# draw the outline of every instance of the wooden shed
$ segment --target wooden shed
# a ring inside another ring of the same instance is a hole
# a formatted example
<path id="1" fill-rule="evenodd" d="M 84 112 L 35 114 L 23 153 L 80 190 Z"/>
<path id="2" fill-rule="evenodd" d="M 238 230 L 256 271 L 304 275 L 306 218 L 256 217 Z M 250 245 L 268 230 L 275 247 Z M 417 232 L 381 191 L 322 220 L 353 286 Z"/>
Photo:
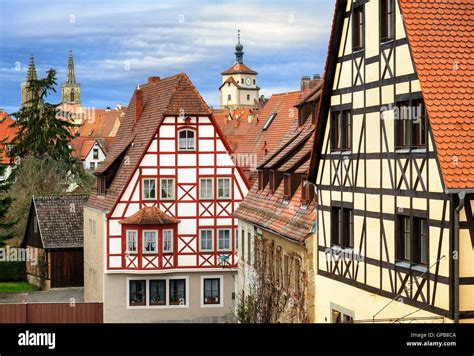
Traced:
<path id="1" fill-rule="evenodd" d="M 28 255 L 36 257 L 26 262 L 26 269 L 28 281 L 45 289 L 54 288 L 83 286 L 84 281 L 83 242 L 83 207 L 88 198 L 84 195 L 65 195 L 63 196 L 40 196 L 32 198 L 28 219 L 22 246 L 28 249 Z"/>

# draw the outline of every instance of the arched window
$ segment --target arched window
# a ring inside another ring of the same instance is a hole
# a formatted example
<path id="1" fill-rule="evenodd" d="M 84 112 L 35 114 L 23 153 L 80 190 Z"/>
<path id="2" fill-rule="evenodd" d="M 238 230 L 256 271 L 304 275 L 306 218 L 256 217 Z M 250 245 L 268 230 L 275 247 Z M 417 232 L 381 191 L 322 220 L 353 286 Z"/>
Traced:
<path id="1" fill-rule="evenodd" d="M 195 134 L 194 130 L 186 129 L 184 129 L 179 131 L 179 148 L 178 146 L 179 151 L 193 151 L 196 149 L 195 140 Z"/>

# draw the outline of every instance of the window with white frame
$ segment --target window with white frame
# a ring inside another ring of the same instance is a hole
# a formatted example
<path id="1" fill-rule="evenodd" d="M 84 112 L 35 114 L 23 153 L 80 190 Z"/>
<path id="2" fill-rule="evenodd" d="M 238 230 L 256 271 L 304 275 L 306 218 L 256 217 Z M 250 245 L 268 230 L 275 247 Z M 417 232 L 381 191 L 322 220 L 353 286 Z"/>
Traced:
<path id="1" fill-rule="evenodd" d="M 173 230 L 163 230 L 163 253 L 172 253 L 173 251 Z"/>
<path id="2" fill-rule="evenodd" d="M 156 199 L 156 179 L 152 178 L 144 178 L 142 182 L 143 182 L 143 199 L 146 200 L 151 200 Z"/>
<path id="3" fill-rule="evenodd" d="M 159 305 L 166 305 L 166 282 L 168 282 L 164 279 L 160 279 L 162 280 L 150 280 L 149 282 L 150 296 L 149 300 L 150 305 L 154 306 Z"/>
<path id="4" fill-rule="evenodd" d="M 193 151 L 196 149 L 195 146 L 195 131 L 193 130 L 186 129 L 184 130 L 180 130 L 179 133 L 179 145 L 178 147 L 179 151 Z"/>
<path id="5" fill-rule="evenodd" d="M 143 234 L 143 252 L 146 253 L 156 253 L 157 251 L 157 231 L 144 231 Z"/>
<path id="6" fill-rule="evenodd" d="M 218 250 L 222 251 L 229 250 L 230 250 L 231 246 L 231 241 L 230 243 L 231 237 L 231 233 L 230 229 L 222 229 L 218 230 Z"/>
<path id="7" fill-rule="evenodd" d="M 160 181 L 160 198 L 163 200 L 170 200 L 174 199 L 174 179 L 172 178 L 162 178 Z"/>
<path id="8" fill-rule="evenodd" d="M 213 230 L 211 229 L 202 229 L 204 230 L 200 230 L 200 251 L 212 251 L 213 249 Z"/>
<path id="9" fill-rule="evenodd" d="M 199 183 L 199 191 L 200 199 L 213 199 L 213 179 L 211 178 L 200 178 Z"/>
<path id="10" fill-rule="evenodd" d="M 218 188 L 217 186 L 218 192 L 218 199 L 230 199 L 231 197 L 231 179 L 229 178 L 218 178 Z"/>
<path id="11" fill-rule="evenodd" d="M 172 305 L 186 305 L 186 280 L 184 279 L 170 279 L 169 282 L 169 304 Z"/>
<path id="12" fill-rule="evenodd" d="M 137 253 L 137 245 L 138 241 L 137 236 L 138 234 L 136 230 L 127 230 L 126 233 L 126 243 L 127 253 Z"/>
<path id="13" fill-rule="evenodd" d="M 129 283 L 129 305 L 132 306 L 142 306 L 146 305 L 146 280 L 130 280 Z"/>
<path id="14" fill-rule="evenodd" d="M 219 304 L 220 302 L 220 279 L 218 278 L 209 278 L 203 280 L 203 299 L 204 297 L 203 303 L 206 305 Z"/>

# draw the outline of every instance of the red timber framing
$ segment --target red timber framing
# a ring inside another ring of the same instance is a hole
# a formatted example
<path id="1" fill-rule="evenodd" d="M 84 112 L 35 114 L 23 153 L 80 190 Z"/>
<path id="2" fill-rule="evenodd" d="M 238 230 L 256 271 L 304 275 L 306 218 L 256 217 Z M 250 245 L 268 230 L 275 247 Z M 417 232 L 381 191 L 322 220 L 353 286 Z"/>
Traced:
<path id="1" fill-rule="evenodd" d="M 111 271 L 141 270 L 145 271 L 202 269 L 207 270 L 219 268 L 219 256 L 224 255 L 229 257 L 228 268 L 237 268 L 237 255 L 235 237 L 238 224 L 232 214 L 248 192 L 249 184 L 241 169 L 235 166 L 231 158 L 231 150 L 211 116 L 188 115 L 185 119 L 177 116 L 166 116 L 157 129 L 129 180 L 125 184 L 119 197 L 107 217 L 107 269 Z M 121 226 L 120 221 L 136 213 L 146 206 L 156 206 L 164 213 L 181 221 L 179 224 L 151 226 Z M 143 230 L 158 230 L 158 250 L 156 254 L 143 254 L 141 242 Z M 178 132 L 184 129 L 193 130 L 195 134 L 195 150 L 180 151 Z M 126 229 L 138 230 L 138 245 L 136 254 L 126 254 Z M 199 199 L 199 183 L 201 178 L 213 178 L 213 190 L 212 199 Z M 174 199 L 164 201 L 160 196 L 162 178 L 174 178 Z M 202 229 L 213 231 L 213 250 L 200 251 L 199 236 Z M 143 199 L 143 178 L 156 179 L 156 199 Z M 173 229 L 173 254 L 163 254 L 162 230 Z M 230 197 L 226 199 L 218 199 L 218 178 L 228 178 L 230 182 Z M 218 250 L 220 229 L 229 229 L 230 249 Z M 126 164 L 126 159 L 121 164 Z"/>

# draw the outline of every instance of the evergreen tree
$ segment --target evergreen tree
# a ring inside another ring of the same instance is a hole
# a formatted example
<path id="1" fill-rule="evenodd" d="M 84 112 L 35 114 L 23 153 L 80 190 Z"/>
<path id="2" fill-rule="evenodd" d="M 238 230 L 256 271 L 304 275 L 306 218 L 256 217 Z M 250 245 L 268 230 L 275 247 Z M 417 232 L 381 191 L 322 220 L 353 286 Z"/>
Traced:
<path id="1" fill-rule="evenodd" d="M 17 224 L 18 220 L 11 220 L 7 215 L 12 204 L 14 200 L 8 194 L 9 189 L 11 185 L 11 180 L 8 178 L 2 178 L 0 181 L 0 246 L 4 245 L 6 240 L 11 239 L 14 235 L 14 231 L 10 229 Z M 7 166 L 3 164 L 0 164 L 0 177 L 4 177 L 7 169 Z"/>
<path id="2" fill-rule="evenodd" d="M 12 114 L 16 119 L 15 123 L 11 125 L 18 128 L 18 142 L 14 149 L 14 156 L 23 157 L 30 156 L 39 158 L 50 157 L 56 161 L 66 163 L 74 173 L 78 167 L 76 165 L 77 161 L 71 156 L 71 149 L 68 144 L 73 137 L 72 132 L 76 125 L 69 120 L 62 118 L 58 111 L 59 104 L 51 104 L 46 102 L 46 98 L 55 91 L 56 79 L 56 70 L 50 69 L 47 73 L 46 77 L 42 79 L 32 79 L 28 81 L 29 100 L 22 106 L 18 112 Z"/>

